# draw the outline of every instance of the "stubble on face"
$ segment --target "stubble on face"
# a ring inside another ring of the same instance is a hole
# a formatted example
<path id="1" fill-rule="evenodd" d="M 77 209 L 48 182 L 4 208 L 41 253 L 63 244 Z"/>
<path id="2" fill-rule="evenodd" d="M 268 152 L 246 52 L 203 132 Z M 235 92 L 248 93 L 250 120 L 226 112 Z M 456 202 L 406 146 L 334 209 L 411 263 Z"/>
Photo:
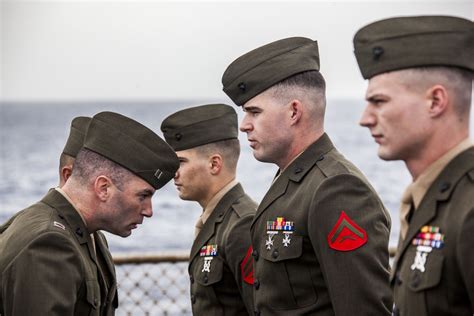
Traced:
<path id="1" fill-rule="evenodd" d="M 262 162 L 274 163 L 278 165 L 286 157 L 287 152 L 291 145 L 291 142 L 288 131 L 287 120 L 288 114 L 287 105 L 283 104 L 274 98 L 270 89 L 253 98 L 244 104 L 243 108 L 245 112 L 245 117 L 241 125 L 241 131 L 247 133 L 247 137 L 253 152 L 255 159 Z"/>
<path id="2" fill-rule="evenodd" d="M 125 182 L 121 189 L 115 187 L 115 191 L 108 204 L 107 211 L 104 219 L 105 223 L 105 230 L 113 234 L 123 237 L 127 237 L 131 235 L 133 229 L 136 229 L 138 225 L 142 224 L 144 217 L 152 217 L 152 209 L 151 200 L 156 190 L 143 180 L 135 176 Z"/>

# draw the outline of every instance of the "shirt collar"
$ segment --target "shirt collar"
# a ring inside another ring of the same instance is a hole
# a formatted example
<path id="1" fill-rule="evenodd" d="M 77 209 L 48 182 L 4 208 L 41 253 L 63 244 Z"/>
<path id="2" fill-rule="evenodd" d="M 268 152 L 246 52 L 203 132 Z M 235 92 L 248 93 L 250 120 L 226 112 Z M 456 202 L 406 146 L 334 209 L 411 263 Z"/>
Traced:
<path id="1" fill-rule="evenodd" d="M 473 141 L 469 138 L 466 138 L 434 162 L 412 183 L 408 186 L 404 194 L 402 199 L 402 203 L 406 203 L 411 195 L 415 209 L 417 209 L 421 202 L 424 196 L 432 184 L 438 176 L 449 163 L 453 159 L 459 154 L 474 145 Z"/>
<path id="2" fill-rule="evenodd" d="M 227 184 L 213 196 L 205 208 L 203 214 L 201 215 L 201 219 L 203 223 L 204 224 L 212 213 L 215 208 L 224 195 L 231 190 L 234 186 L 238 184 L 238 180 L 234 179 L 232 181 Z"/>

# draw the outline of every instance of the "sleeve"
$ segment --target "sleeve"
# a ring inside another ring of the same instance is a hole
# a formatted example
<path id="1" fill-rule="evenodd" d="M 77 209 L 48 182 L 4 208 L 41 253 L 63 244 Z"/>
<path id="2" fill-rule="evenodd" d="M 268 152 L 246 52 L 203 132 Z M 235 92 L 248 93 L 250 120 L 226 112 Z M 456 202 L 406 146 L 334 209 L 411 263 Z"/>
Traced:
<path id="1" fill-rule="evenodd" d="M 472 246 L 474 242 L 474 209 L 471 205 L 471 209 L 467 213 L 462 222 L 460 229 L 459 237 L 457 242 L 459 246 L 457 248 L 456 256 L 459 263 L 460 272 L 466 288 L 472 310 L 471 311 L 474 315 L 474 251 L 472 251 Z"/>
<path id="2" fill-rule="evenodd" d="M 367 184 L 357 177 L 349 174 L 343 174 L 326 179 L 315 192 L 308 217 L 308 233 L 323 273 L 334 310 L 336 315 L 352 315 L 356 310 L 358 315 L 390 315 L 393 302 L 389 281 L 389 262 L 388 245 L 391 225 L 389 215 L 375 193 Z"/>
<path id="3" fill-rule="evenodd" d="M 249 315 L 254 313 L 253 297 L 253 258 L 251 255 L 252 250 L 251 245 L 250 227 L 253 219 L 253 214 L 248 214 L 238 219 L 230 229 L 228 235 L 225 248 L 226 258 L 234 276 L 243 300 L 249 314 Z"/>
<path id="4" fill-rule="evenodd" d="M 80 260 L 74 245 L 61 233 L 49 232 L 40 235 L 21 251 L 4 271 L 2 279 L 2 295 L 4 299 L 4 314 L 10 316 L 39 315 L 65 316 L 74 315 L 77 294 L 82 281 Z"/>

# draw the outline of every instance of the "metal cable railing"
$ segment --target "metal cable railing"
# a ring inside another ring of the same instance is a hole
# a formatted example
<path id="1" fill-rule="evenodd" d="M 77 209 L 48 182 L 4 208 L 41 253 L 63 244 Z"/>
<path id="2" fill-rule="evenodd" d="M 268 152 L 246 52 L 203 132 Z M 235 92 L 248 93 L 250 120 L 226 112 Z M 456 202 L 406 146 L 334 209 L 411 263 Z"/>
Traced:
<path id="1" fill-rule="evenodd" d="M 187 269 L 189 256 L 187 252 L 172 252 L 174 253 L 152 254 L 138 254 L 114 256 L 118 283 L 119 301 L 119 307 L 115 315 L 121 316 L 130 315 L 136 316 L 141 315 L 191 315 L 191 306 L 189 296 L 189 279 Z"/>

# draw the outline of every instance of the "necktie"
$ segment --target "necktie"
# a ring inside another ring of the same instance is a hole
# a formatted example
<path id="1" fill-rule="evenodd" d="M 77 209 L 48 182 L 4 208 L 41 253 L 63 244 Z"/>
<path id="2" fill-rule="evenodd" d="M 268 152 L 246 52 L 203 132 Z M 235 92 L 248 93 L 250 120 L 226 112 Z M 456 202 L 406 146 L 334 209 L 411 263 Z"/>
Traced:
<path id="1" fill-rule="evenodd" d="M 402 197 L 402 200 L 400 206 L 400 224 L 401 222 L 400 231 L 401 238 L 402 242 L 405 238 L 408 230 L 409 225 L 409 221 L 411 217 L 411 213 L 414 210 L 413 199 L 410 186 L 408 186 L 404 193 Z"/>
<path id="2" fill-rule="evenodd" d="M 204 224 L 202 220 L 202 214 L 197 220 L 195 226 L 195 238 L 197 237 L 202 228 Z"/>

